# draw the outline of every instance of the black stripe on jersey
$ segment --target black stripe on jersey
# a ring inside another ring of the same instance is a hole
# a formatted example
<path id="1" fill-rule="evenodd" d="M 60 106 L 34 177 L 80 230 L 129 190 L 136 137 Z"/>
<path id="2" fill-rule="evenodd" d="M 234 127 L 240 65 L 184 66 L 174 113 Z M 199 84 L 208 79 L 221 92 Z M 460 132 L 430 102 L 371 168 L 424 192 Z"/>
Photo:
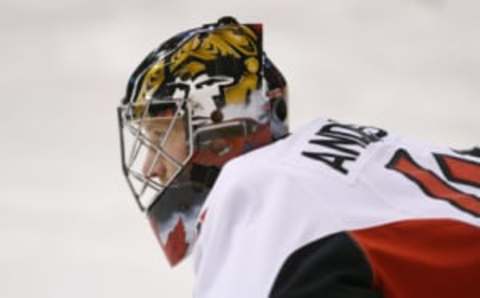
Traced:
<path id="1" fill-rule="evenodd" d="M 346 233 L 342 232 L 315 241 L 306 245 L 292 253 L 285 262 L 276 278 L 270 293 L 269 298 L 308 298 L 316 297 L 329 298 L 379 298 L 383 295 L 373 287 L 373 276 L 372 271 L 363 253 L 356 243 Z"/>
<path id="2" fill-rule="evenodd" d="M 480 147 L 473 147 L 472 149 L 466 150 L 452 150 L 455 152 L 459 154 L 466 155 L 468 156 L 480 158 Z"/>

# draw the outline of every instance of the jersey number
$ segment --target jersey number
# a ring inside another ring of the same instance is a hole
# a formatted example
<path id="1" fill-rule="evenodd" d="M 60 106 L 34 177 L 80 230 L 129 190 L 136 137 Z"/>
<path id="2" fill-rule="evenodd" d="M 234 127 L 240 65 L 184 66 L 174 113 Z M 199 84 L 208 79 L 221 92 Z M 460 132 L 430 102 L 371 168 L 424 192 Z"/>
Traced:
<path id="1" fill-rule="evenodd" d="M 429 196 L 435 199 L 445 200 L 454 206 L 476 217 L 480 217 L 480 198 L 474 195 L 463 192 L 453 187 L 432 171 L 425 168 L 416 163 L 407 151 L 400 149 L 395 154 L 391 161 L 385 167 L 399 172 L 415 183 Z M 469 160 L 442 154 L 433 154 L 436 160 L 448 181 L 467 185 L 480 188 L 480 164 Z"/>

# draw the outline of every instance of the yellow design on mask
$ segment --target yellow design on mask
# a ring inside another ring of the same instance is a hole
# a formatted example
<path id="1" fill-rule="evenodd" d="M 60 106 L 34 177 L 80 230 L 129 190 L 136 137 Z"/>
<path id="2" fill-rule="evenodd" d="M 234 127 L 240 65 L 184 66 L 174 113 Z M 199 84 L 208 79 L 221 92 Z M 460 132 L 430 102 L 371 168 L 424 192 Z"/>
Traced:
<path id="1" fill-rule="evenodd" d="M 245 71 L 237 78 L 235 78 L 235 84 L 224 88 L 225 104 L 236 104 L 246 102 L 247 96 L 259 87 L 258 77 L 260 69 L 260 64 L 261 54 L 258 49 L 258 38 L 252 29 L 243 25 L 226 25 L 204 35 L 198 35 L 190 39 L 184 44 L 174 53 L 170 55 L 168 62 L 162 60 L 150 67 L 146 75 L 140 92 L 135 102 L 139 105 L 144 105 L 147 94 L 153 94 L 164 84 L 166 67 L 176 77 L 186 80 L 201 74 L 207 70 L 207 63 L 221 57 L 229 57 L 239 60 L 239 65 L 243 65 Z M 191 62 L 185 63 L 191 59 Z"/>

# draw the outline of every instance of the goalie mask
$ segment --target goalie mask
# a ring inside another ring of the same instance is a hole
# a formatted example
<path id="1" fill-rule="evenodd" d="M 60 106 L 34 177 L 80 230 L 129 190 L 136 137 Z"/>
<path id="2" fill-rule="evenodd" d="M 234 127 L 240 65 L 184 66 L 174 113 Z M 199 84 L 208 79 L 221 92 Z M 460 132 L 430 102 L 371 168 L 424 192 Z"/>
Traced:
<path id="1" fill-rule="evenodd" d="M 286 81 L 262 51 L 262 26 L 258 24 L 239 24 L 234 18 L 226 17 L 214 23 L 180 33 L 162 44 L 147 56 L 130 77 L 126 94 L 118 109 L 123 172 L 139 207 L 147 216 L 158 240 L 172 266 L 189 254 L 196 237 L 196 227 L 200 209 L 220 170 L 227 161 L 250 150 L 266 145 L 287 134 L 286 116 Z"/>

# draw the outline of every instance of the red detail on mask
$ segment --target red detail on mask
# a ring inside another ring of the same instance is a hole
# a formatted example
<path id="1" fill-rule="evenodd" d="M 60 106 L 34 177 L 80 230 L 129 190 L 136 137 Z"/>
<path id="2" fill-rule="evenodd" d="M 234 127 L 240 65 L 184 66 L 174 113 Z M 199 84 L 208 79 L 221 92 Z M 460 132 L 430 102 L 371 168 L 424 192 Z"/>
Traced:
<path id="1" fill-rule="evenodd" d="M 263 24 L 259 23 L 257 24 L 249 24 L 250 28 L 254 30 L 256 34 L 256 35 L 260 36 L 262 34 L 263 28 Z"/>
<path id="2" fill-rule="evenodd" d="M 182 219 L 180 218 L 177 223 L 174 229 L 170 232 L 166 243 L 164 247 L 163 247 L 168 260 L 171 266 L 175 265 L 184 258 L 187 252 L 188 247 L 188 243 L 186 241 L 186 234 L 184 225 Z"/>
<path id="3" fill-rule="evenodd" d="M 247 136 L 237 136 L 215 140 L 210 147 L 204 149 L 196 152 L 192 158 L 194 163 L 209 166 L 216 166 L 221 167 L 229 160 L 242 154 L 250 150 L 263 146 L 272 142 L 272 134 L 269 125 L 258 125 L 257 131 Z M 223 154 L 221 148 L 225 148 L 225 153 Z"/>
<path id="4" fill-rule="evenodd" d="M 285 97 L 285 93 L 286 93 L 284 88 L 278 88 L 271 90 L 267 92 L 267 97 L 271 99 L 279 97 Z"/>

